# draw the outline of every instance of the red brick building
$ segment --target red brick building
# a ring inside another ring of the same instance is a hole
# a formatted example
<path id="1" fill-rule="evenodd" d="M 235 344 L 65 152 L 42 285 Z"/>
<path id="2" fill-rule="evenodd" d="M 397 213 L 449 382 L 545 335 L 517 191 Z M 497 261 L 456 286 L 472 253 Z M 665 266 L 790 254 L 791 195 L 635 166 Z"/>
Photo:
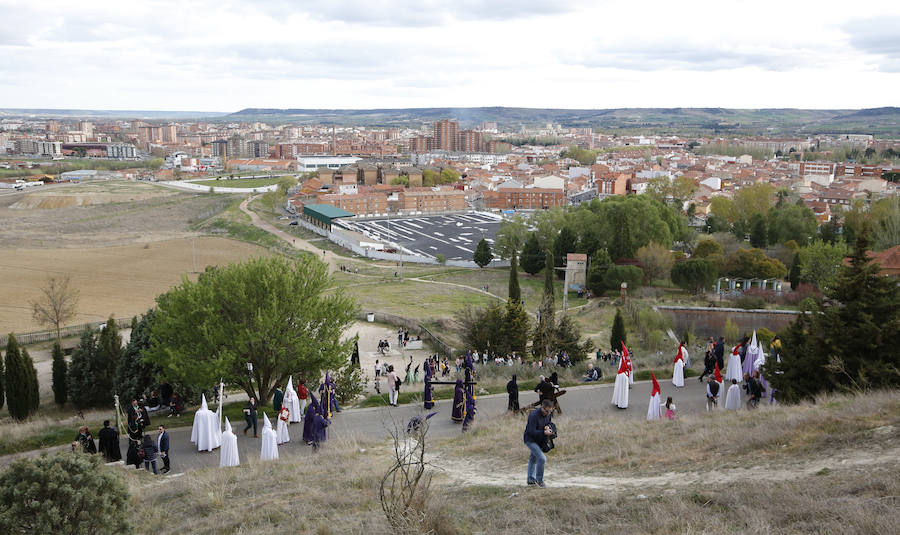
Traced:
<path id="1" fill-rule="evenodd" d="M 518 209 L 529 210 L 546 209 L 565 205 L 565 197 L 563 191 L 559 189 L 527 188 L 519 189 L 505 189 L 501 191 L 489 191 L 484 193 L 485 207 L 489 209 Z"/>

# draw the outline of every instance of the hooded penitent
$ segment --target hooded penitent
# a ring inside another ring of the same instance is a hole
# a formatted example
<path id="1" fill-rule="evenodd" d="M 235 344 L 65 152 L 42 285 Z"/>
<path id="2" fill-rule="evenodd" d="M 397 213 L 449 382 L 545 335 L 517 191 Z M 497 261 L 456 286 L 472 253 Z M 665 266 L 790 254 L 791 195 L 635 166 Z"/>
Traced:
<path id="1" fill-rule="evenodd" d="M 672 382 L 675 387 L 684 387 L 684 368 L 685 364 L 683 354 L 682 346 L 680 345 L 677 353 L 674 359 L 674 365 Z"/>
<path id="2" fill-rule="evenodd" d="M 661 388 L 652 371 L 651 373 L 652 388 L 648 410 L 647 419 L 650 420 L 660 420 L 660 410 Z"/>
<path id="3" fill-rule="evenodd" d="M 225 422 L 225 430 L 223 434 L 221 450 L 220 451 L 220 467 L 224 467 L 239 466 L 240 462 L 237 444 L 237 438 L 233 431 L 229 420 L 226 417 Z"/>
<path id="4" fill-rule="evenodd" d="M 301 416 L 300 401 L 296 391 L 293 386 L 292 379 L 292 375 L 288 381 L 283 402 L 283 406 L 286 406 L 289 410 L 289 423 L 299 423 L 301 420 Z"/>
<path id="5" fill-rule="evenodd" d="M 263 413 L 264 423 L 261 438 L 261 447 L 260 460 L 278 460 L 278 455 L 277 440 L 275 431 L 272 426 L 267 414 Z"/>
<path id="6" fill-rule="evenodd" d="M 627 357 L 623 354 L 615 381 L 612 399 L 612 404 L 616 405 L 619 409 L 624 409 L 628 407 L 629 393 L 629 386 L 627 362 Z"/>
<path id="7" fill-rule="evenodd" d="M 739 382 L 743 380 L 743 376 L 739 351 L 741 344 L 737 344 L 733 349 L 731 354 L 728 359 L 726 370 L 725 380 L 729 382 L 733 379 L 737 380 Z"/>
<path id="8" fill-rule="evenodd" d="M 191 437 L 191 442 L 197 445 L 198 451 L 211 451 L 220 446 L 221 435 L 218 419 L 216 415 L 208 409 L 207 403 L 204 395 L 202 395 L 202 401 L 200 409 L 195 413 Z"/>

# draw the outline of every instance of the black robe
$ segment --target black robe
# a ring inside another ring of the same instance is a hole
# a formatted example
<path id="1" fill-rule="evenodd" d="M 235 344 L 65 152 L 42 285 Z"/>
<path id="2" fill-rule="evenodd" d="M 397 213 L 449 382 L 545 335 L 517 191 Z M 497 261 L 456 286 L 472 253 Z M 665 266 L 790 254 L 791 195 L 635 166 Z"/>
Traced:
<path id="1" fill-rule="evenodd" d="M 114 428 L 109 427 L 105 427 L 98 432 L 98 450 L 104 457 L 107 462 L 117 461 L 121 460 L 121 454 L 118 433 Z"/>
<path id="2" fill-rule="evenodd" d="M 519 411 L 518 389 L 518 385 L 514 376 L 513 379 L 507 383 L 507 392 L 509 397 L 508 402 L 508 411 Z"/>

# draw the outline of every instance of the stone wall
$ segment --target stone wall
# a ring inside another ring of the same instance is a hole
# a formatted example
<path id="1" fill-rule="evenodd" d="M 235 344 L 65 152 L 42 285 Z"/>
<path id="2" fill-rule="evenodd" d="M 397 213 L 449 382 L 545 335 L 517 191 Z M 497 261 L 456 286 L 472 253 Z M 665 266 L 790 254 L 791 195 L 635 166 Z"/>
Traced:
<path id="1" fill-rule="evenodd" d="M 736 324 L 740 333 L 750 333 L 763 327 L 776 333 L 794 321 L 799 312 L 788 310 L 770 310 L 766 309 L 748 310 L 736 308 L 663 306 L 657 306 L 658 310 L 672 314 L 674 321 L 674 330 L 678 335 L 691 327 L 696 336 L 705 338 L 711 336 L 718 337 L 723 335 L 725 323 L 729 319 Z"/>

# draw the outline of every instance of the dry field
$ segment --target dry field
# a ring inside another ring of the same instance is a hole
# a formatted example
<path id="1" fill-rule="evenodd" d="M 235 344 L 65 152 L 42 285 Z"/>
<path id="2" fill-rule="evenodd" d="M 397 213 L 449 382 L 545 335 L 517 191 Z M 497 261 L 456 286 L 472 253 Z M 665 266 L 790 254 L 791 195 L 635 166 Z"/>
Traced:
<path id="1" fill-rule="evenodd" d="M 251 256 L 269 254 L 266 250 L 257 246 L 224 238 L 201 237 L 194 239 L 179 239 L 149 243 L 107 247 L 80 248 L 0 249 L 0 319 L 0 328 L 5 332 L 22 332 L 42 329 L 32 320 L 29 302 L 38 296 L 46 277 L 70 274 L 72 285 L 80 291 L 77 315 L 72 324 L 104 320 L 112 314 L 119 318 L 128 317 L 145 312 L 153 304 L 156 297 L 181 281 L 182 276 L 193 271 L 195 257 L 197 270 L 201 271 L 208 265 L 221 265 L 245 259 Z M 192 257 L 192 241 L 194 245 L 194 253 Z"/>
<path id="2" fill-rule="evenodd" d="M 630 533 L 635 534 L 710 533 L 895 533 L 900 491 L 900 393 L 895 391 L 820 398 L 815 404 L 686 417 L 672 422 L 577 422 L 559 418 L 560 438 L 549 458 L 545 477 L 548 489 L 525 488 L 524 479 L 527 451 L 521 443 L 522 418 L 503 417 L 476 425 L 475 433 L 431 443 L 429 449 L 434 478 L 425 509 L 426 526 L 414 532 L 453 533 Z M 320 452 L 267 463 L 245 458 L 240 468 L 199 470 L 164 482 L 144 472 L 126 471 L 138 533 L 273 533 L 287 531 L 302 533 L 393 533 L 378 503 L 378 484 L 388 465 L 389 443 L 346 438 L 329 441 Z"/>

